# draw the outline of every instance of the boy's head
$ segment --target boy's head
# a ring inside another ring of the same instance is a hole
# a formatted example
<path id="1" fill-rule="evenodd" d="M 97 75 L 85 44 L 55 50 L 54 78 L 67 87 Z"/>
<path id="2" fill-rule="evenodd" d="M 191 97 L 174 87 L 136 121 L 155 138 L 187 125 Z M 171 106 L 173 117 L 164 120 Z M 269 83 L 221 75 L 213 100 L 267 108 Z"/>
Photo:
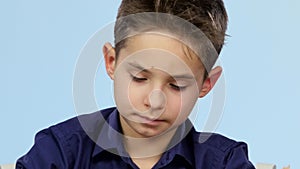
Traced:
<path id="1" fill-rule="evenodd" d="M 175 128 L 186 120 L 194 105 L 198 97 L 203 97 L 210 91 L 221 73 L 221 67 L 211 69 L 224 43 L 225 33 L 227 25 L 227 15 L 221 0 L 176 0 L 172 1 L 146 0 L 123 0 L 119 9 L 118 18 L 115 27 L 115 49 L 109 43 L 104 46 L 103 51 L 105 56 L 106 68 L 108 74 L 114 81 L 115 100 L 119 111 L 122 115 L 120 119 L 124 134 L 135 137 L 151 137 L 160 135 Z M 209 72 L 209 76 L 207 79 L 204 72 Z M 162 13 L 168 13 L 164 16 Z"/>

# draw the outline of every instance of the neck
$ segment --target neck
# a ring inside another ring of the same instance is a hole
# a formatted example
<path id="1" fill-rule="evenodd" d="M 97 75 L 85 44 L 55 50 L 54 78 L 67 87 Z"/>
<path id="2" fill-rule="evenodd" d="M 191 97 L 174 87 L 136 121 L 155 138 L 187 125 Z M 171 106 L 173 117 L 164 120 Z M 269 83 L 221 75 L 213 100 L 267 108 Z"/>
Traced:
<path id="1" fill-rule="evenodd" d="M 172 138 L 176 131 L 176 128 L 175 128 L 159 136 L 157 136 L 149 138 L 135 138 L 126 136 L 125 135 L 123 140 L 126 150 L 130 156 L 130 157 L 135 158 L 143 158 L 159 156 L 159 157 L 163 154 L 170 142 Z"/>
<path id="2" fill-rule="evenodd" d="M 176 131 L 176 129 L 172 129 L 161 136 L 157 136 L 153 138 L 136 138 L 125 136 L 123 140 L 125 148 L 131 158 L 136 165 L 141 169 L 150 169 L 158 162 L 162 155 L 165 151 L 171 140 Z"/>

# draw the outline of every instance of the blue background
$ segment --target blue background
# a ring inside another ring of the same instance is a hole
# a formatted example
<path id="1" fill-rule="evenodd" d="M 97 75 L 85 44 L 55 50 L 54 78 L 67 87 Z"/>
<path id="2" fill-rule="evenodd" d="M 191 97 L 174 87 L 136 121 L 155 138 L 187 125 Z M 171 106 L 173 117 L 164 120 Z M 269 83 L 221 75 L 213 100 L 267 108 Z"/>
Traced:
<path id="1" fill-rule="evenodd" d="M 81 49 L 92 34 L 105 25 L 114 21 L 120 0 L 101 1 L 91 0 L 84 1 L 74 0 L 59 1 L 17 0 L 5 1 L 1 0 L 0 5 L 0 109 L 0 164 L 14 162 L 19 157 L 28 151 L 32 145 L 35 133 L 40 130 L 76 115 L 73 104 L 72 87 L 73 74 L 77 58 Z M 226 86 L 226 99 L 223 117 L 216 131 L 237 140 L 245 141 L 249 144 L 250 158 L 254 163 L 263 162 L 277 164 L 279 168 L 290 164 L 292 168 L 300 168 L 299 147 L 300 113 L 300 75 L 298 47 L 300 36 L 300 24 L 299 20 L 300 12 L 300 0 L 288 0 L 284 1 L 272 0 L 233 1 L 225 0 L 230 21 L 229 25 L 227 43 L 221 55 L 222 63 L 225 72 Z M 101 98 L 103 94 L 109 97 L 103 105 L 113 105 L 110 81 L 104 84 L 97 83 L 96 95 Z M 103 48 L 99 44 L 99 50 Z"/>

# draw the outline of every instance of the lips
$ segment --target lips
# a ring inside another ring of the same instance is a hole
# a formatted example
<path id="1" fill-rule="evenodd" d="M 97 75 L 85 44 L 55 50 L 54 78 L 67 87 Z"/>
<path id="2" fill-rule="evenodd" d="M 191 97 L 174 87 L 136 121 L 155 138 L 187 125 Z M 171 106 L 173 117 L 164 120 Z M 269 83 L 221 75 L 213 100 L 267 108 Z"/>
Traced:
<path id="1" fill-rule="evenodd" d="M 154 125 L 158 125 L 158 124 L 163 122 L 166 120 L 162 120 L 157 118 L 144 116 L 136 114 L 133 116 L 137 117 L 134 119 L 137 119 L 137 122 L 147 124 Z"/>

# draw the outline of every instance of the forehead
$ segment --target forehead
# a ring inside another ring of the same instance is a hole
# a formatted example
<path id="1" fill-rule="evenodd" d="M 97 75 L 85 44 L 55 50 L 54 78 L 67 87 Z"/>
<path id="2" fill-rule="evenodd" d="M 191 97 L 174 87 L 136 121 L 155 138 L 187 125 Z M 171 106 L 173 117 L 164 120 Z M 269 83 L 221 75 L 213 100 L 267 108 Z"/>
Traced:
<path id="1" fill-rule="evenodd" d="M 151 32 L 152 33 L 146 33 L 135 36 L 127 39 L 125 47 L 121 49 L 118 58 L 122 60 L 129 56 L 133 57 L 133 59 L 137 59 L 138 55 L 140 58 L 145 57 L 141 61 L 145 64 L 150 63 L 157 62 L 161 64 L 174 64 L 173 68 L 176 68 L 176 62 L 178 62 L 178 59 L 186 65 L 187 65 L 192 72 L 195 76 L 200 75 L 204 72 L 204 67 L 201 62 L 198 56 L 189 48 L 173 36 L 166 34 L 159 33 L 155 33 Z M 170 55 L 173 55 L 172 60 Z M 178 70 L 182 67 L 177 67 Z M 153 56 L 147 56 L 151 54 Z"/>

